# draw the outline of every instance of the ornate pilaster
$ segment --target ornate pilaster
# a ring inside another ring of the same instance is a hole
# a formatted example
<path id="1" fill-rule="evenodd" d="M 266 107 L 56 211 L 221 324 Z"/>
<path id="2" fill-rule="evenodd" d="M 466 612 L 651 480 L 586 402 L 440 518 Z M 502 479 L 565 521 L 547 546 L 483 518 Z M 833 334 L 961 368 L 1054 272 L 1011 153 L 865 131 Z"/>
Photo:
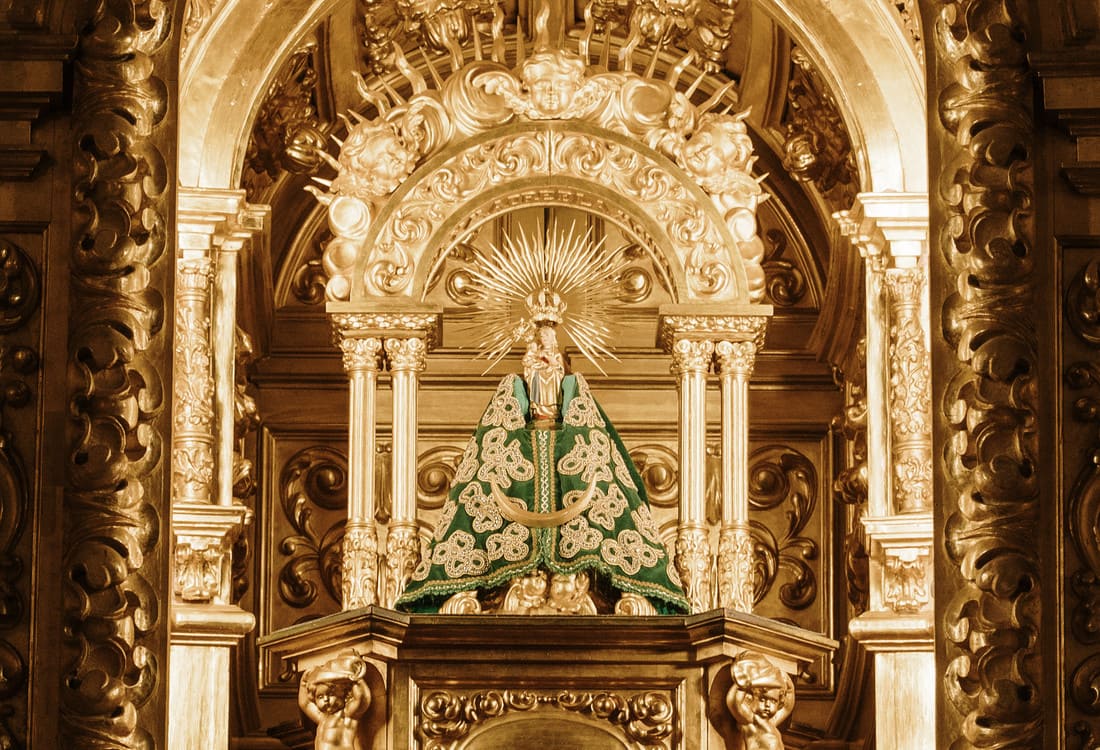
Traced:
<path id="1" fill-rule="evenodd" d="M 747 576 L 743 557 L 748 530 L 747 409 L 748 380 L 756 350 L 761 347 L 770 307 L 755 305 L 668 305 L 661 307 L 658 331 L 659 344 L 672 355 L 671 371 L 677 378 L 679 401 L 680 514 L 674 561 L 693 611 L 704 611 L 714 606 L 713 582 L 716 576 L 712 558 L 711 533 L 705 518 L 706 379 L 715 353 L 715 341 L 721 342 L 728 380 L 724 386 L 723 427 L 723 527 L 720 542 L 719 585 L 724 594 L 719 605 L 750 611 L 752 602 L 751 562 Z M 734 411 L 739 399 L 742 409 Z"/>
<path id="2" fill-rule="evenodd" d="M 378 584 L 378 543 L 375 525 L 375 510 L 376 394 L 382 342 L 378 337 L 350 337 L 337 330 L 337 343 L 343 355 L 343 366 L 349 377 L 350 390 L 349 407 L 349 469 L 348 518 L 345 530 L 342 564 L 342 607 L 346 610 L 375 604 Z"/>
<path id="3" fill-rule="evenodd" d="M 234 500 L 237 401 L 240 396 L 236 375 L 237 344 L 236 301 L 238 252 L 262 231 L 266 209 L 246 205 L 242 191 L 184 189 L 179 193 L 176 278 L 174 425 L 173 444 L 172 575 L 170 683 L 173 705 L 168 724 L 168 747 L 225 747 L 229 739 L 228 686 L 230 648 L 254 626 L 254 616 L 233 604 L 232 548 L 252 518 L 252 511 Z M 194 716 L 207 718 L 197 723 Z"/>
<path id="4" fill-rule="evenodd" d="M 748 406 L 749 382 L 755 362 L 756 341 L 722 341 L 715 344 L 715 357 L 720 384 L 722 409 L 722 513 L 718 559 L 718 605 L 744 612 L 751 612 L 754 604 L 754 567 L 753 544 L 749 523 L 748 472 Z"/>
<path id="5" fill-rule="evenodd" d="M 866 425 L 868 505 L 862 520 L 864 545 L 869 555 L 868 610 L 850 623 L 850 634 L 875 655 L 877 693 L 875 726 L 877 746 L 918 750 L 935 731 L 933 634 L 930 401 L 931 379 L 926 316 L 927 198 L 922 194 L 860 194 L 852 210 L 835 215 L 842 229 L 866 260 Z"/>

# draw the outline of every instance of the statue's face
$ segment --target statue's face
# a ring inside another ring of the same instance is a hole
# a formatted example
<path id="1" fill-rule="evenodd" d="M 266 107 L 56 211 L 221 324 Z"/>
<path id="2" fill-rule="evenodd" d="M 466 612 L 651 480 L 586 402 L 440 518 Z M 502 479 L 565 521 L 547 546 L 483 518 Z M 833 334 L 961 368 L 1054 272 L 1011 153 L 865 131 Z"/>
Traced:
<path id="1" fill-rule="evenodd" d="M 340 155 L 342 177 L 345 169 L 352 175 L 361 191 L 370 196 L 378 196 L 390 194 L 412 170 L 415 165 L 416 156 L 390 128 L 373 128 L 352 133 L 345 142 Z"/>
<path id="2" fill-rule="evenodd" d="M 528 86 L 532 102 L 539 111 L 544 115 L 552 117 L 559 115 L 567 109 L 579 87 L 579 82 L 575 77 L 564 71 L 553 71 L 529 81 Z"/>
<path id="3" fill-rule="evenodd" d="M 337 685 L 329 683 L 322 683 L 316 686 L 315 691 L 314 702 L 323 713 L 332 714 L 339 712 L 345 707 L 347 695 L 347 687 L 342 685 Z"/>
<path id="4" fill-rule="evenodd" d="M 684 148 L 683 157 L 685 166 L 696 175 L 702 177 L 709 177 L 719 174 L 724 168 L 725 148 L 720 134 L 712 127 L 704 127 L 694 133 Z"/>
<path id="5" fill-rule="evenodd" d="M 540 326 L 539 333 L 539 343 L 543 349 L 552 350 L 557 348 L 556 334 L 553 327 L 548 325 Z"/>
<path id="6" fill-rule="evenodd" d="M 783 701 L 782 691 L 778 688 L 767 688 L 759 691 L 756 696 L 757 702 L 757 707 L 756 714 L 765 719 L 771 719 L 778 711 Z"/>

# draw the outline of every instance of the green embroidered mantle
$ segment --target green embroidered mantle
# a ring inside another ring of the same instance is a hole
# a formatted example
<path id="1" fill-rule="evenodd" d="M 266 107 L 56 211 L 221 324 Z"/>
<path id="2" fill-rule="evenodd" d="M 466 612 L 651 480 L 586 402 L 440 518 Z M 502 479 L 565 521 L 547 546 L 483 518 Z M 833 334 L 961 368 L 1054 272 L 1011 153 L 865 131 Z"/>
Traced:
<path id="1" fill-rule="evenodd" d="M 618 435 L 579 374 L 567 376 L 562 383 L 562 421 L 559 428 L 530 427 L 527 423 L 528 399 L 522 379 L 511 374 L 502 380 L 467 446 L 439 520 L 431 547 L 396 606 L 407 611 L 434 612 L 454 592 L 495 587 L 542 566 L 553 573 L 571 574 L 589 570 L 606 578 L 614 589 L 646 596 L 662 613 L 688 612 L 688 606 L 651 515 L 642 482 Z M 544 514 L 558 511 L 590 495 L 586 510 L 559 526 L 530 527 L 508 519 L 493 496 L 494 487 L 506 497 L 520 500 L 528 511 Z"/>

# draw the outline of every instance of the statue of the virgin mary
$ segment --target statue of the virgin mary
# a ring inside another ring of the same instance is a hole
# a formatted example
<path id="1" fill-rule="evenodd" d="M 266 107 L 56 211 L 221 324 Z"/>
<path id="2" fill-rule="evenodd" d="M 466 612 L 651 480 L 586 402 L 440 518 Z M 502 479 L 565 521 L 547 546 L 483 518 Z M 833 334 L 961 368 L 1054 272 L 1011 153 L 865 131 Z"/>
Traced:
<path id="1" fill-rule="evenodd" d="M 580 374 L 566 374 L 566 361 L 558 346 L 557 331 L 565 306 L 557 292 L 545 287 L 529 294 L 524 376 L 506 375 L 500 382 L 465 449 L 428 552 L 395 606 L 413 612 L 544 614 L 656 614 L 688 612 L 688 605 L 651 514 L 643 483 L 615 429 Z"/>

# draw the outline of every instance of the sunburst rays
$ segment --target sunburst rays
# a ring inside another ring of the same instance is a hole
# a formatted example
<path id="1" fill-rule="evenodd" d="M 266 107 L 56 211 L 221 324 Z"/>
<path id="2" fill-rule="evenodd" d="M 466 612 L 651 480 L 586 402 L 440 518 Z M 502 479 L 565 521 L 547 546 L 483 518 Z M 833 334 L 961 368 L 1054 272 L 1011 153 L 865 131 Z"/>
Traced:
<path id="1" fill-rule="evenodd" d="M 558 294 L 565 306 L 557 332 L 603 373 L 599 360 L 603 358 L 617 359 L 612 351 L 612 321 L 620 275 L 627 262 L 622 251 L 606 251 L 603 240 L 593 241 L 591 229 L 580 233 L 575 223 L 563 232 L 556 222 L 551 222 L 546 232 L 539 225 L 533 233 L 522 232 L 505 236 L 503 245 L 472 249 L 469 268 L 471 282 L 468 292 L 474 300 L 472 309 L 459 314 L 465 329 L 480 334 L 476 344 L 480 357 L 489 360 L 488 371 L 517 344 L 526 340 L 534 331 L 533 312 L 528 302 L 542 290 Z"/>

